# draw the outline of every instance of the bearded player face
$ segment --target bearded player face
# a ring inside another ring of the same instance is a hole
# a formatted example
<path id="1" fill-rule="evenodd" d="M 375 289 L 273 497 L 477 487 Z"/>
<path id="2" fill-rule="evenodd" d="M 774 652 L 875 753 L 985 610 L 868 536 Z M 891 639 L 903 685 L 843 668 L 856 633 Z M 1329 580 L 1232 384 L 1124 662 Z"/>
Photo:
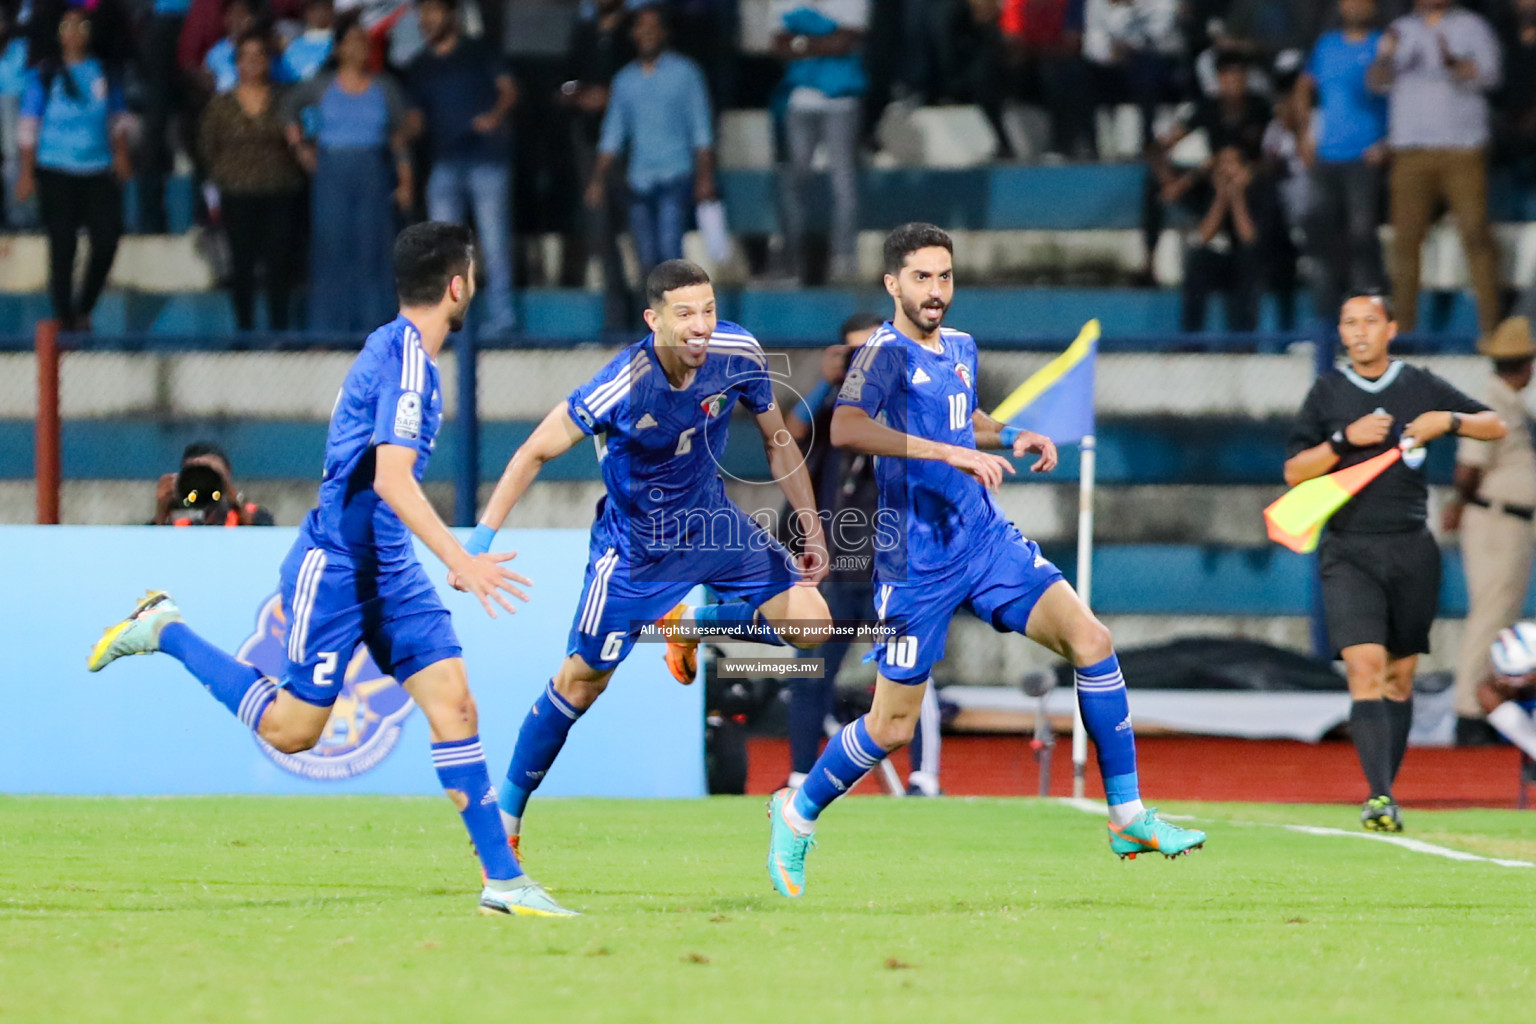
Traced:
<path id="1" fill-rule="evenodd" d="M 937 332 L 953 299 L 953 257 L 948 250 L 940 246 L 931 246 L 908 253 L 899 275 L 886 274 L 884 280 L 888 293 L 897 300 L 906 318 L 928 337 Z"/>
<path id="2" fill-rule="evenodd" d="M 462 277 L 456 277 L 449 283 L 449 297 L 454 300 L 450 310 L 448 324 L 450 331 L 455 332 L 463 328 L 471 302 L 475 294 L 475 265 L 473 259 Z"/>

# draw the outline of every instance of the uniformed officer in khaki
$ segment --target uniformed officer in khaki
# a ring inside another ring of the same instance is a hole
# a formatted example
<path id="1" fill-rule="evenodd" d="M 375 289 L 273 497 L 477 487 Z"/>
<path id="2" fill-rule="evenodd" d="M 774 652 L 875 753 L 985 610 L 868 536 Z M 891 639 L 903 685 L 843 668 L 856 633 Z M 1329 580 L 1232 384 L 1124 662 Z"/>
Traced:
<path id="1" fill-rule="evenodd" d="M 1481 350 L 1492 359 L 1494 372 L 1486 388 L 1485 400 L 1510 428 L 1501 440 L 1484 442 L 1463 438 L 1459 444 L 1455 477 L 1456 498 L 1445 508 L 1443 525 L 1448 533 L 1458 528 L 1469 602 L 1455 683 L 1458 744 L 1480 742 L 1484 716 L 1475 693 L 1490 671 L 1488 653 L 1497 631 L 1518 620 L 1526 598 L 1536 546 L 1536 452 L 1533 448 L 1531 421 L 1522 393 L 1531 380 L 1536 348 L 1529 319 L 1515 316 L 1502 322 Z"/>

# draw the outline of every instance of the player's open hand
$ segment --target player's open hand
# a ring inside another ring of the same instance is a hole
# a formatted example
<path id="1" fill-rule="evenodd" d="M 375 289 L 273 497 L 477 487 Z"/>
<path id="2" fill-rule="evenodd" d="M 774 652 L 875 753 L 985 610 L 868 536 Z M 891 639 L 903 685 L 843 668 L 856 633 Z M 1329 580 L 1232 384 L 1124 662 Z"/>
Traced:
<path id="1" fill-rule="evenodd" d="M 1001 485 L 1004 474 L 1014 474 L 1015 470 L 1011 462 L 1002 456 L 962 446 L 950 446 L 946 453 L 945 462 L 978 480 L 984 487 L 994 490 Z"/>
<path id="2" fill-rule="evenodd" d="M 517 611 L 506 595 L 511 595 L 526 603 L 528 596 L 520 587 L 533 585 L 531 580 L 504 567 L 504 563 L 516 557 L 516 551 L 505 552 L 475 554 L 463 568 L 450 573 L 448 583 L 458 590 L 471 593 L 478 597 L 489 616 L 493 619 L 497 617 L 493 601 L 512 615 Z"/>
<path id="3" fill-rule="evenodd" d="M 1056 468 L 1058 461 L 1058 453 L 1054 442 L 1044 435 L 1028 431 L 1020 431 L 1013 443 L 1012 453 L 1015 458 L 1021 458 L 1028 454 L 1038 453 L 1039 457 L 1031 467 L 1031 472 L 1048 472 Z"/>
<path id="4" fill-rule="evenodd" d="M 1380 444 L 1389 436 L 1393 421 L 1392 417 L 1384 412 L 1373 412 L 1354 421 L 1345 429 L 1345 436 L 1349 443 L 1357 447 L 1365 448 Z"/>

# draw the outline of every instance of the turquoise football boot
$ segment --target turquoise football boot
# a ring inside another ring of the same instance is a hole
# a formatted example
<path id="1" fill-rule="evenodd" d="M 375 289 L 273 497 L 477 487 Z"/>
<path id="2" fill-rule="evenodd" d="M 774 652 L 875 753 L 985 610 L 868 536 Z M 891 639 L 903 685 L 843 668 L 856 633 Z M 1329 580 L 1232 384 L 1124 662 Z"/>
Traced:
<path id="1" fill-rule="evenodd" d="M 579 913 L 564 907 L 554 900 L 543 887 L 525 877 L 525 883 L 510 889 L 500 889 L 485 885 L 479 901 L 479 913 L 488 916 L 500 915 L 548 917 L 564 917 L 583 916 Z"/>
<path id="2" fill-rule="evenodd" d="M 784 817 L 785 803 L 793 796 L 793 790 L 782 788 L 773 794 L 767 807 L 771 825 L 768 870 L 772 884 L 781 895 L 792 898 L 802 896 L 805 886 L 805 858 L 808 851 L 815 846 L 814 836 L 799 836 Z"/>
<path id="3" fill-rule="evenodd" d="M 88 661 L 88 670 L 95 673 L 119 657 L 153 653 L 159 650 L 159 634 L 168 623 L 182 621 L 181 614 L 167 592 L 150 590 L 128 617 L 106 630 L 93 648 Z"/>
<path id="4" fill-rule="evenodd" d="M 1182 828 L 1157 818 L 1156 808 L 1151 808 L 1119 829 L 1111 822 L 1108 826 L 1110 846 L 1113 853 L 1124 859 L 1134 859 L 1139 853 L 1150 852 L 1161 853 L 1170 859 L 1202 847 L 1207 837 L 1203 831 Z"/>

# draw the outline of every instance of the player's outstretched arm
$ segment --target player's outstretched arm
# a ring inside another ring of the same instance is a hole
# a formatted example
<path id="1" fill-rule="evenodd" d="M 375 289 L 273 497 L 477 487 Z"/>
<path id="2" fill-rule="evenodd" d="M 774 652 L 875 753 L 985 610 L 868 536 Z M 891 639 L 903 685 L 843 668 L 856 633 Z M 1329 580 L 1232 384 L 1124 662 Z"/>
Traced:
<path id="1" fill-rule="evenodd" d="M 562 402 L 551 411 L 513 455 L 495 487 L 487 505 L 478 522 L 493 534 L 502 527 L 507 517 L 546 464 L 568 451 L 586 436 L 570 415 L 566 403 Z"/>
<path id="2" fill-rule="evenodd" d="M 475 594 L 491 617 L 496 617 L 492 599 L 510 613 L 516 611 L 505 595 L 510 594 L 526 601 L 528 596 L 517 585 L 531 585 L 530 580 L 503 567 L 501 563 L 513 557 L 515 553 L 471 555 L 462 547 L 432 507 L 412 472 L 419 453 L 413 448 L 392 444 L 379 444 L 375 449 L 375 467 L 374 490 L 399 518 L 449 569 L 456 586 Z"/>
<path id="3" fill-rule="evenodd" d="M 1014 458 L 1021 458 L 1034 452 L 1040 456 L 1031 467 L 1031 472 L 1048 472 L 1058 465 L 1058 454 L 1054 441 L 1042 434 L 1008 426 L 977 409 L 972 416 L 973 431 L 978 449 L 1010 449 Z"/>
<path id="4" fill-rule="evenodd" d="M 802 452 L 787 429 L 780 409 L 776 403 L 755 417 L 763 438 L 770 469 L 797 520 L 797 532 L 804 538 L 800 566 L 807 582 L 818 583 L 828 574 L 830 564 L 813 490 Z"/>
<path id="5" fill-rule="evenodd" d="M 1016 470 L 1006 458 L 970 448 L 943 443 L 901 432 L 878 422 L 857 406 L 842 403 L 834 410 L 831 426 L 831 440 L 834 445 L 881 457 L 910 458 L 944 462 L 967 473 L 989 488 L 1000 486 L 1004 474 L 1013 474 Z"/>

